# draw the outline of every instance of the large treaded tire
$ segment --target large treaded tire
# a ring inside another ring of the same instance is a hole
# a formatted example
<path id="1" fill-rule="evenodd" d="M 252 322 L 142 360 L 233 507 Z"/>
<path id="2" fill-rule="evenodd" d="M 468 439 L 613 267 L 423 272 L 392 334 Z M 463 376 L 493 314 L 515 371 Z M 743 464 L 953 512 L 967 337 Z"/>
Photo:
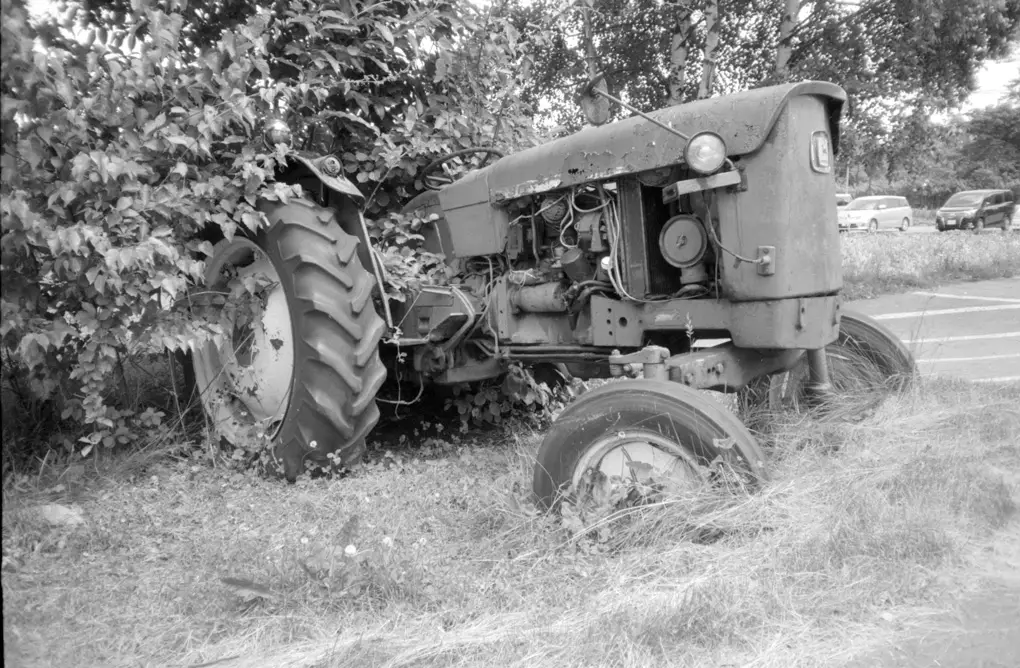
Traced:
<path id="1" fill-rule="evenodd" d="M 375 398 L 387 375 L 378 350 L 386 325 L 376 312 L 372 301 L 375 277 L 361 265 L 357 252 L 359 240 L 343 231 L 337 220 L 337 213 L 300 198 L 288 202 L 264 201 L 259 204 L 270 224 L 251 239 L 268 257 L 280 278 L 293 328 L 294 362 L 289 402 L 271 448 L 277 471 L 293 482 L 305 469 L 306 460 L 330 468 L 330 453 L 345 467 L 358 462 L 363 454 L 365 438 L 378 422 L 379 412 Z"/>

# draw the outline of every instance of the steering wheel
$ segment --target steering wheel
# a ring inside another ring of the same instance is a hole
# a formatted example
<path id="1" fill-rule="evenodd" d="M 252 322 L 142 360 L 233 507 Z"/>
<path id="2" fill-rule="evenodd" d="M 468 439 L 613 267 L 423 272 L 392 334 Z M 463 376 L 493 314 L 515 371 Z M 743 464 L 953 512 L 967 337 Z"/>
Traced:
<path id="1" fill-rule="evenodd" d="M 480 168 L 487 164 L 491 155 L 502 158 L 505 154 L 497 149 L 485 147 L 474 147 L 452 152 L 437 159 L 426 166 L 422 174 L 423 185 L 430 190 L 439 190 L 446 185 L 456 180 L 444 174 L 438 173 L 441 166 L 450 161 L 465 155 L 478 154 L 487 154 L 475 169 Z"/>

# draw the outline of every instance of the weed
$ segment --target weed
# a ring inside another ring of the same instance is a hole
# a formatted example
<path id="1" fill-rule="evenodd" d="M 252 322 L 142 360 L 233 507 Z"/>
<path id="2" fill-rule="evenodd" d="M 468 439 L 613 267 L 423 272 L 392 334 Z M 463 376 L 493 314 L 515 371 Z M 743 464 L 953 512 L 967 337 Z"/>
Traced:
<path id="1" fill-rule="evenodd" d="M 956 280 L 979 280 L 1011 277 L 1020 274 L 1020 236 L 1013 234 L 1004 235 L 998 231 L 976 235 L 971 233 L 955 232 L 932 234 L 913 234 L 843 235 L 842 242 L 843 295 L 848 300 L 873 297 L 883 294 L 930 287 Z"/>

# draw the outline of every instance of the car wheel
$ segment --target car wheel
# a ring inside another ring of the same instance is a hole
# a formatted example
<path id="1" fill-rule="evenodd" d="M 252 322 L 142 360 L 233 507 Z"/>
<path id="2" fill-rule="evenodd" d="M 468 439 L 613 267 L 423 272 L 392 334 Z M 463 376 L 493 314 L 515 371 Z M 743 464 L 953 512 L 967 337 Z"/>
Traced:
<path id="1" fill-rule="evenodd" d="M 900 231 L 906 232 L 909 229 L 910 225 L 910 219 L 905 217 L 901 222 Z"/>
<path id="2" fill-rule="evenodd" d="M 1013 215 L 1007 214 L 1004 219 L 1002 229 L 1004 233 L 1011 232 Z"/>
<path id="3" fill-rule="evenodd" d="M 869 223 L 867 228 L 869 233 L 874 233 L 878 231 L 878 224 L 877 220 L 873 219 Z"/>
<path id="4" fill-rule="evenodd" d="M 975 234 L 979 233 L 983 230 L 985 226 L 985 222 L 984 218 L 980 218 L 973 224 L 973 230 Z"/>

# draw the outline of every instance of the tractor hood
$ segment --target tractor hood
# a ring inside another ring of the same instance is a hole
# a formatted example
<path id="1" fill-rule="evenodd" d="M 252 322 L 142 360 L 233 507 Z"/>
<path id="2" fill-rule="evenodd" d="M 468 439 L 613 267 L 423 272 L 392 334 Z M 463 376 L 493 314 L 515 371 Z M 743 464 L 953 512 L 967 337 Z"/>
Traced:
<path id="1" fill-rule="evenodd" d="M 493 203 L 581 184 L 673 165 L 681 162 L 686 141 L 636 115 L 604 126 L 588 127 L 572 135 L 503 158 L 485 168 L 470 174 L 441 190 L 440 197 L 444 209 L 449 210 L 486 201 Z M 789 98 L 802 95 L 822 97 L 826 104 L 834 154 L 838 149 L 839 121 L 846 95 L 840 87 L 828 82 L 807 81 L 749 90 L 735 94 L 700 100 L 651 112 L 650 116 L 690 136 L 706 131 L 716 132 L 725 140 L 729 158 L 753 153 L 764 143 Z"/>

